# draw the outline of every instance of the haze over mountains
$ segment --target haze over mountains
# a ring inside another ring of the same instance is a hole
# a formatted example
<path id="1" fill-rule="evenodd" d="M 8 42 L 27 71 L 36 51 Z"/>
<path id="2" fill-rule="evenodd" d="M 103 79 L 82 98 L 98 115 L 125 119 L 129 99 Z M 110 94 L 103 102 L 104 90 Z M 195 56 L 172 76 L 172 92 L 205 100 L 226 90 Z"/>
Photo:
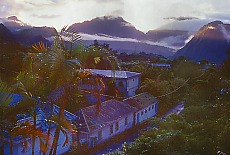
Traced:
<path id="1" fill-rule="evenodd" d="M 192 21 L 187 21 L 183 29 L 183 21 L 181 25 L 179 23 L 170 25 L 165 25 L 160 29 L 154 30 L 150 30 L 146 33 L 136 29 L 133 25 L 126 21 L 121 17 L 105 16 L 103 17 L 98 17 L 91 20 L 80 23 L 75 23 L 69 26 L 69 30 L 78 32 L 82 37 L 86 45 L 92 44 L 94 40 L 98 40 L 99 44 L 107 43 L 115 50 L 119 52 L 134 53 L 139 53 L 141 52 L 157 54 L 167 57 L 174 55 L 173 57 L 185 56 L 187 58 L 197 61 L 204 59 L 213 62 L 219 63 L 225 60 L 227 56 L 226 52 L 229 47 L 229 35 L 230 29 L 229 25 L 219 22 L 215 22 L 205 25 L 197 33 L 196 31 L 199 27 L 188 29 L 187 24 Z M 31 45 L 38 41 L 48 42 L 52 36 L 54 36 L 55 32 L 54 28 L 46 27 L 35 27 L 24 23 L 14 16 L 6 18 L 0 18 L 0 23 L 5 24 L 0 26 L 1 39 L 4 40 L 3 36 L 7 36 L 25 45 Z M 172 25 L 175 26 L 173 30 Z"/>

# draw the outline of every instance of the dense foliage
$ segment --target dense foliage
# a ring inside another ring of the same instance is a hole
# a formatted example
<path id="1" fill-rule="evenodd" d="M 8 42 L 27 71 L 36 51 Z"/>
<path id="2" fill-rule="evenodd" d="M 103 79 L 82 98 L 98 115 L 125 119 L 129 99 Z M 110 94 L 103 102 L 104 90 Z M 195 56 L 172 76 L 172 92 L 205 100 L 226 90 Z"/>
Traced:
<path id="1" fill-rule="evenodd" d="M 144 76 L 141 88 L 142 89 L 149 92 L 155 96 L 159 96 L 159 110 L 164 112 L 172 106 L 167 106 L 171 104 L 175 105 L 180 101 L 184 101 L 185 109 L 180 115 L 172 114 L 166 117 L 166 119 L 157 118 L 149 121 L 151 125 L 155 127 L 143 133 L 131 144 L 124 144 L 120 152 L 112 153 L 111 154 L 147 155 L 158 154 L 214 154 L 223 153 L 230 154 L 230 123 L 229 119 L 230 113 L 230 96 L 229 69 L 225 69 L 229 64 L 230 58 L 225 62 L 223 66 L 214 66 L 207 63 L 199 65 L 183 58 L 178 58 L 172 62 L 173 68 L 172 70 L 161 70 L 154 72 L 154 69 L 145 65 L 145 68 L 141 63 L 133 67 L 134 70 L 138 70 L 142 72 Z M 167 78 L 158 78 L 165 74 Z M 175 88 L 177 91 L 170 94 Z M 181 86 L 183 87 L 177 90 L 177 88 Z M 207 69 L 206 65 L 210 65 Z"/>

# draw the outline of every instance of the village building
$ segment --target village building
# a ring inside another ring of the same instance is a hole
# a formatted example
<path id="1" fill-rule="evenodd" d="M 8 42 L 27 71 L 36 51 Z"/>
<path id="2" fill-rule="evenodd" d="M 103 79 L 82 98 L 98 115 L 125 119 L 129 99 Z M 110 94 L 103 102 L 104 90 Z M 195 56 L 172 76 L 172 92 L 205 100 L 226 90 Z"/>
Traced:
<path id="1" fill-rule="evenodd" d="M 139 124 L 145 120 L 146 120 L 153 117 L 157 114 L 158 108 L 158 100 L 155 98 L 150 94 L 146 92 L 139 94 L 135 96 L 125 99 L 123 101 L 131 106 L 136 108 L 138 110 L 135 113 L 135 124 Z"/>
<path id="2" fill-rule="evenodd" d="M 135 91 L 139 88 L 140 80 L 140 74 L 138 73 L 123 71 L 100 70 L 90 69 L 91 75 L 95 74 L 100 76 L 105 83 L 115 78 L 115 85 L 123 92 L 126 99 L 120 101 L 113 99 L 109 100 L 86 107 L 74 113 L 74 114 L 64 110 L 64 115 L 67 123 L 71 126 L 71 130 L 66 129 L 60 132 L 57 150 L 57 154 L 61 154 L 69 151 L 71 147 L 77 146 L 81 146 L 81 148 L 92 148 L 99 144 L 104 142 L 119 134 L 130 129 L 134 126 L 143 122 L 149 118 L 153 117 L 157 114 L 158 104 L 158 100 L 148 93 L 142 93 L 135 96 Z M 52 111 L 52 116 L 57 116 L 61 109 L 56 105 L 45 104 L 48 105 L 42 108 L 37 108 L 37 123 L 36 125 L 38 129 L 42 130 L 43 133 L 47 134 L 49 126 L 47 121 Z M 19 137 L 14 138 L 13 145 L 13 155 L 20 154 L 27 155 L 31 154 L 32 148 L 28 147 L 26 150 L 23 146 L 24 139 Z M 30 116 L 19 115 L 18 116 L 18 123 L 22 123 L 26 121 L 33 123 L 33 118 Z M 57 125 L 54 121 L 51 126 L 50 132 L 52 136 L 50 137 L 49 142 L 52 143 Z M 40 145 L 41 147 L 41 141 L 36 137 L 35 148 L 35 154 L 41 154 Z M 15 94 L 15 97 L 10 106 L 16 105 L 21 100 L 23 100 L 23 96 Z M 9 154 L 10 148 L 9 140 L 5 140 L 5 154 Z M 27 140 L 31 142 L 31 137 L 27 136 Z"/>
<path id="3" fill-rule="evenodd" d="M 82 127 L 79 130 L 80 134 L 79 139 L 80 137 L 80 143 L 88 143 L 88 147 L 93 147 L 100 143 L 101 143 L 122 132 L 132 127 L 134 122 L 133 123 L 134 114 L 137 109 L 125 103 L 113 99 L 104 102 L 100 105 L 93 105 L 82 109 L 76 113 L 79 119 L 82 118 L 85 120 L 80 122 Z M 76 122 L 78 122 L 77 119 Z"/>
<path id="4" fill-rule="evenodd" d="M 88 69 L 88 70 L 91 74 L 90 75 L 91 78 L 94 78 L 94 76 L 100 76 L 105 86 L 105 88 L 104 92 L 110 91 L 110 86 L 113 81 L 116 87 L 121 96 L 126 97 L 134 96 L 137 89 L 139 88 L 140 84 L 140 78 L 141 74 L 139 73 L 127 71 L 123 71 L 117 70 L 116 71 L 110 70 Z M 88 83 L 84 83 L 86 84 L 82 84 L 82 88 L 88 90 L 89 90 L 93 87 Z"/>
<path id="5" fill-rule="evenodd" d="M 151 66 L 156 68 L 165 69 L 171 69 L 172 68 L 170 64 L 160 63 L 152 63 Z"/>

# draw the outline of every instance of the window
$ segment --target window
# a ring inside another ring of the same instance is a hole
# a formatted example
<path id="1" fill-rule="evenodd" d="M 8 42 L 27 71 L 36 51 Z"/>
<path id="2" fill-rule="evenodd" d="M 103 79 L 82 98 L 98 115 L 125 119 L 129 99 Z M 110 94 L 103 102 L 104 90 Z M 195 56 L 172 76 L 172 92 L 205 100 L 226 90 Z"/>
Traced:
<path id="1" fill-rule="evenodd" d="M 154 105 L 152 105 L 152 109 L 154 109 Z"/>
<path id="2" fill-rule="evenodd" d="M 149 107 L 149 112 L 151 109 L 151 107 Z"/>
<path id="3" fill-rule="evenodd" d="M 114 124 L 110 125 L 110 135 L 113 134 L 113 125 Z"/>
<path id="4" fill-rule="evenodd" d="M 125 121 L 125 125 L 129 124 L 128 123 L 128 118 L 126 116 Z"/>
<path id="5" fill-rule="evenodd" d="M 116 122 L 116 126 L 115 130 L 118 131 L 119 129 L 119 122 Z"/>
<path id="6" fill-rule="evenodd" d="M 143 111 L 142 110 L 141 115 L 143 115 Z"/>
<path id="7" fill-rule="evenodd" d="M 147 109 L 145 109 L 145 113 L 147 113 Z"/>
<path id="8" fill-rule="evenodd" d="M 102 138 L 102 131 L 101 129 L 98 133 L 98 140 L 99 142 Z"/>

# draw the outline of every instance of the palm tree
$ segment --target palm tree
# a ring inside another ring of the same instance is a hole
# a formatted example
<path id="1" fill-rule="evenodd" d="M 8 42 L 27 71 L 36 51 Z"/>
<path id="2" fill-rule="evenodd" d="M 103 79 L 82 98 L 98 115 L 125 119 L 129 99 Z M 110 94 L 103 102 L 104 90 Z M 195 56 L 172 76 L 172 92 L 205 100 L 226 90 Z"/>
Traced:
<path id="1" fill-rule="evenodd" d="M 66 107 L 68 100 L 72 98 L 72 93 L 80 94 L 84 93 L 80 89 L 80 84 L 82 79 L 86 78 L 90 73 L 84 69 L 93 59 L 91 65 L 99 63 L 103 59 L 107 60 L 112 64 L 117 63 L 114 56 L 109 56 L 110 54 L 105 49 L 100 49 L 97 47 L 91 47 L 85 50 L 81 44 L 80 45 L 81 39 L 77 33 L 66 31 L 67 27 L 64 27 L 59 34 L 56 30 L 56 35 L 52 47 L 50 48 L 41 43 L 39 43 L 33 46 L 34 50 L 30 52 L 27 56 L 29 59 L 27 67 L 31 72 L 33 77 L 37 78 L 35 85 L 33 89 L 37 89 L 42 91 L 33 92 L 33 90 L 26 93 L 38 97 L 38 93 L 42 100 L 46 101 L 47 106 L 51 107 L 49 112 L 47 113 L 49 122 L 48 123 L 49 125 L 53 124 L 50 122 L 55 122 L 56 127 L 51 147 L 49 154 L 57 154 L 57 146 L 60 132 L 66 133 L 64 129 L 71 130 L 71 127 L 64 123 L 65 122 L 64 111 Z M 60 106 L 58 115 L 54 116 L 55 115 L 53 112 L 54 103 Z M 66 41 L 70 41 L 70 49 L 66 48 Z M 77 50 L 73 50 L 73 45 L 78 45 Z M 48 137 L 50 134 L 51 126 L 49 126 L 48 133 Z M 97 94 L 101 93 L 101 90 L 97 93 Z M 63 143 L 66 144 L 68 140 Z M 48 143 L 46 140 L 46 147 Z M 30 74 L 28 71 L 26 74 Z"/>
<path id="2" fill-rule="evenodd" d="M 15 104 L 13 101 L 15 97 L 14 97 L 12 93 L 13 89 L 0 80 L 0 104 L 1 102 L 0 109 L 0 116 L 1 124 L 0 122 L 2 144 L 1 153 L 2 154 L 4 154 L 4 145 L 7 134 L 9 136 L 10 146 L 10 154 L 13 154 L 13 145 L 14 137 L 22 136 L 24 140 L 23 141 L 24 144 L 28 143 L 25 139 L 29 136 L 39 136 L 39 138 L 45 138 L 46 136 L 39 130 L 35 128 L 32 128 L 31 124 L 27 122 L 20 122 L 16 116 L 18 114 L 22 114 L 26 113 L 30 111 L 30 107 L 34 107 L 33 103 L 29 102 L 21 102 L 24 100 L 22 100 L 18 103 Z M 45 151 L 44 147 L 40 150 Z"/>
<path id="3" fill-rule="evenodd" d="M 40 101 L 37 97 L 41 94 L 39 94 L 40 86 L 38 80 L 37 82 L 38 78 L 35 73 L 35 76 L 31 71 L 26 73 L 24 72 L 20 72 L 17 77 L 17 88 L 20 89 L 20 93 L 22 93 L 25 97 L 25 98 L 24 105 L 25 103 L 25 102 L 30 103 L 32 104 L 31 108 L 28 113 L 32 116 L 33 120 L 33 125 L 29 127 L 32 127 L 35 132 L 37 129 L 37 112 L 36 108 L 39 106 L 42 106 L 40 105 Z M 32 134 L 32 155 L 34 155 L 35 145 L 36 135 L 34 134 Z"/>
<path id="4" fill-rule="evenodd" d="M 0 108 L 1 106 L 0 111 L 0 132 L 1 130 L 0 134 L 2 142 L 1 151 L 0 153 L 3 154 L 4 154 L 5 142 L 5 134 L 6 126 L 8 126 L 8 122 L 9 123 L 6 117 L 3 117 L 6 115 L 4 115 L 7 110 L 8 105 L 12 102 L 13 98 L 10 94 L 12 90 L 12 88 L 11 88 L 5 83 L 0 79 Z"/>

